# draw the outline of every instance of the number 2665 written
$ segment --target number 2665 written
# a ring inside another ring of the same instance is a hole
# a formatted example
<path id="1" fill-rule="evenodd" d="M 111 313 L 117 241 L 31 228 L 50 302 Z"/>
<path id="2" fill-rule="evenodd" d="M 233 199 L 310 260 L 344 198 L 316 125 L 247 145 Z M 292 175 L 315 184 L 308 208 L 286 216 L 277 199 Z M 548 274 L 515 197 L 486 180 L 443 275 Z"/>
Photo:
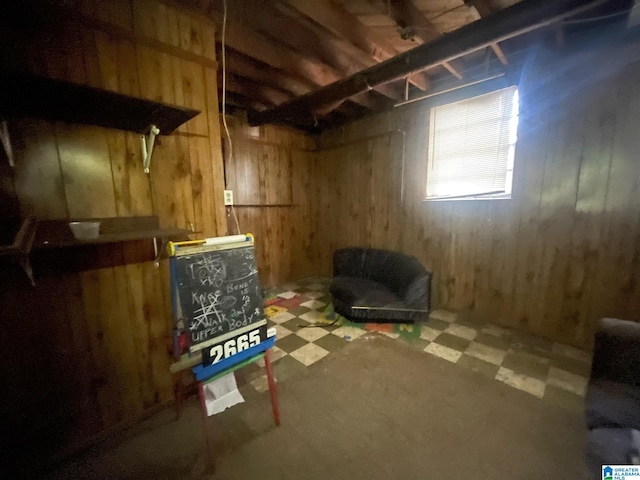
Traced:
<path id="1" fill-rule="evenodd" d="M 229 340 L 223 343 L 215 345 L 211 348 L 209 353 L 212 360 L 212 365 L 223 359 L 231 356 L 255 346 L 260 343 L 260 334 L 259 330 L 254 330 Z"/>

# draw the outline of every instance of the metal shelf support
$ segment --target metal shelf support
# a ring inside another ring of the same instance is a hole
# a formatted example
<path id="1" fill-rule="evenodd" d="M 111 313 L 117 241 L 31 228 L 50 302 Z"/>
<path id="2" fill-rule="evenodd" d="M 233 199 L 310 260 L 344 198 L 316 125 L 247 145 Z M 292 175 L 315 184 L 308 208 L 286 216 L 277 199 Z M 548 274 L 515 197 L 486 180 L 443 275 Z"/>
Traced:
<path id="1" fill-rule="evenodd" d="M 144 173 L 149 174 L 150 172 L 150 164 L 155 142 L 156 136 L 160 134 L 160 130 L 154 125 L 151 124 L 149 134 L 141 136 L 141 143 L 143 163 Z"/>

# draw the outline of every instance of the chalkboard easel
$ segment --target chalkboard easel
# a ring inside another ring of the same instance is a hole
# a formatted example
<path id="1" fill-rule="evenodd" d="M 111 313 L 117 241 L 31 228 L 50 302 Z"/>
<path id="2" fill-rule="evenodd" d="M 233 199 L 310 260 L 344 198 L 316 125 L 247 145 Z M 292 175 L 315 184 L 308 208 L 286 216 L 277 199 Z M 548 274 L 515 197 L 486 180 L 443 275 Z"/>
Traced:
<path id="1" fill-rule="evenodd" d="M 171 367 L 172 374 L 191 367 L 199 385 L 199 390 L 205 422 L 205 436 L 209 457 L 213 464 L 211 453 L 211 442 L 206 424 L 208 416 L 203 389 L 204 384 L 263 358 L 270 392 L 273 414 L 276 426 L 281 424 L 275 382 L 271 365 L 269 349 L 275 345 L 275 328 L 268 331 L 254 250 L 254 238 L 250 234 L 183 242 L 169 242 L 171 282 L 174 316 L 174 348 L 177 361 Z"/>
<path id="2" fill-rule="evenodd" d="M 183 348 L 187 346 L 190 353 L 202 351 L 203 365 L 215 364 L 267 341 L 266 321 L 253 244 L 253 238 L 250 234 L 170 244 L 172 288 L 175 324 Z"/>

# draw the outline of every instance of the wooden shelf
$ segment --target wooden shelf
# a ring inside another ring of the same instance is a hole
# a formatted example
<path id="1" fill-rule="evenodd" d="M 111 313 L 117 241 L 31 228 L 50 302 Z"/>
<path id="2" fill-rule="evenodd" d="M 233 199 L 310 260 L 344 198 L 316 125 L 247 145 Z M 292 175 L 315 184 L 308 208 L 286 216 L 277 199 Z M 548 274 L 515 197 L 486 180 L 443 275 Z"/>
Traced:
<path id="1" fill-rule="evenodd" d="M 28 217 L 23 220 L 10 220 L 2 226 L 3 233 L 8 234 L 8 237 L 2 239 L 2 245 L 0 245 L 0 256 L 20 254 L 28 255 L 31 250 L 36 232 L 37 222 L 34 217 Z"/>
<path id="2" fill-rule="evenodd" d="M 119 217 L 83 219 L 82 220 L 101 221 L 100 234 L 96 239 L 86 240 L 76 240 L 68 225 L 69 220 L 45 220 L 39 222 L 33 249 L 45 249 L 75 247 L 89 245 L 96 245 L 156 238 L 182 240 L 187 239 L 191 231 L 177 228 L 160 228 L 158 219 L 155 215 L 145 217 Z"/>
<path id="3" fill-rule="evenodd" d="M 4 222 L 1 229 L 3 234 L 8 235 L 1 239 L 0 252 L 0 257 L 6 257 L 19 264 L 25 273 L 32 285 L 35 285 L 32 269 L 29 256 L 33 245 L 37 229 L 37 220 L 30 216 L 23 220 L 8 220 Z"/>
<path id="4" fill-rule="evenodd" d="M 148 133 L 150 125 L 155 125 L 162 135 L 170 134 L 182 124 L 199 114 L 198 110 L 155 102 L 100 89 L 20 72 L 0 70 L 0 118 L 21 117 L 35 117 L 55 121 L 83 124 L 130 131 L 142 134 Z"/>

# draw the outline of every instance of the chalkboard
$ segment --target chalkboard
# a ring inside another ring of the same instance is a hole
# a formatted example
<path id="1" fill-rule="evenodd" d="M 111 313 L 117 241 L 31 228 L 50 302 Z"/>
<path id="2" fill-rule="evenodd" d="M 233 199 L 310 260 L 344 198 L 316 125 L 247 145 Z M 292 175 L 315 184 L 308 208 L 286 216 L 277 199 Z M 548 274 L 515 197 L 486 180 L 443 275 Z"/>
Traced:
<path id="1" fill-rule="evenodd" d="M 253 246 L 242 247 L 207 251 L 204 246 L 190 254 L 188 249 L 172 258 L 172 270 L 174 293 L 177 297 L 180 310 L 179 315 L 184 324 L 184 329 L 188 334 L 190 350 L 194 351 L 214 343 L 220 337 L 226 338 L 233 335 L 233 331 L 245 331 L 258 324 L 266 323 Z"/>

